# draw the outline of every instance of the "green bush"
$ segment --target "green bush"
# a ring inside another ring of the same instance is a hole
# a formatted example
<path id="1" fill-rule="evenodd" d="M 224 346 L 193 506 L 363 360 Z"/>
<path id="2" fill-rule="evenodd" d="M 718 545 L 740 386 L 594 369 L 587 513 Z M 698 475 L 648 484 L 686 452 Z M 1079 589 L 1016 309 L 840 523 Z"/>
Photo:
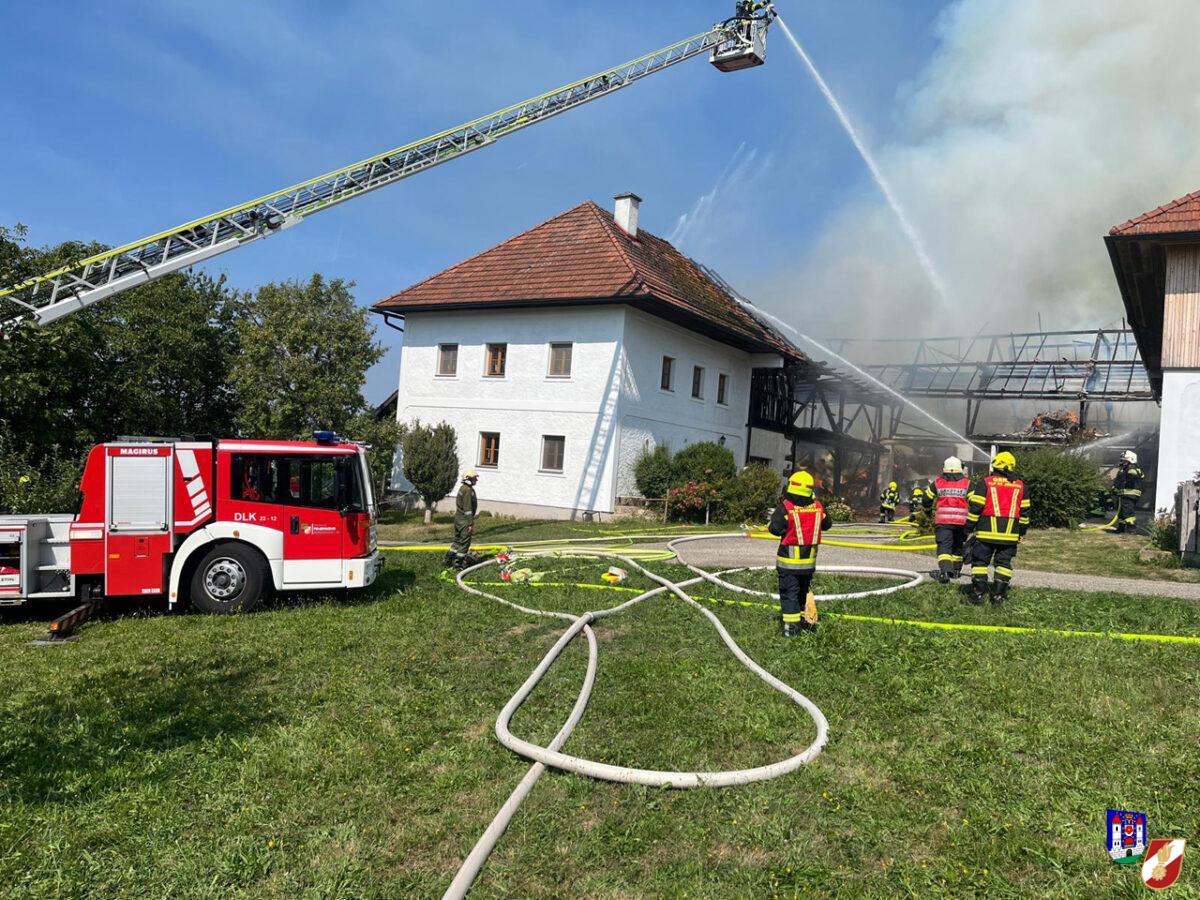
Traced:
<path id="1" fill-rule="evenodd" d="M 1055 449 L 1041 449 L 1018 454 L 1016 476 L 1025 482 L 1031 501 L 1031 528 L 1074 528 L 1086 517 L 1093 503 L 1097 492 L 1107 488 L 1097 466 L 1082 456 Z"/>
<path id="2" fill-rule="evenodd" d="M 1179 552 L 1179 536 L 1178 527 L 1172 515 L 1160 514 L 1155 519 L 1150 528 L 1150 539 L 1152 546 L 1160 550 Z"/>
<path id="3" fill-rule="evenodd" d="M 722 521 L 760 524 L 766 521 L 779 498 L 781 489 L 781 479 L 778 473 L 766 466 L 752 465 L 745 468 L 734 477 L 721 483 L 718 488 L 718 516 Z"/>
<path id="4" fill-rule="evenodd" d="M 675 477 L 672 486 L 690 482 L 706 481 L 714 484 L 734 477 L 737 472 L 737 465 L 731 451 L 715 443 L 709 442 L 701 442 L 687 446 L 674 456 Z"/>
<path id="5" fill-rule="evenodd" d="M 54 450 L 43 454 L 35 461 L 32 454 L 19 451 L 8 442 L 0 438 L 0 514 L 74 513 L 78 504 L 80 482 L 84 459 L 63 456 Z"/>
<path id="6" fill-rule="evenodd" d="M 666 497 L 669 489 L 677 483 L 676 468 L 669 447 L 662 443 L 651 449 L 643 448 L 635 462 L 634 469 L 635 482 L 639 492 L 643 497 L 656 499 Z"/>
<path id="7" fill-rule="evenodd" d="M 829 502 L 823 504 L 824 508 L 834 523 L 851 523 L 855 521 L 855 514 L 853 508 L 848 504 L 841 500 L 833 497 Z"/>

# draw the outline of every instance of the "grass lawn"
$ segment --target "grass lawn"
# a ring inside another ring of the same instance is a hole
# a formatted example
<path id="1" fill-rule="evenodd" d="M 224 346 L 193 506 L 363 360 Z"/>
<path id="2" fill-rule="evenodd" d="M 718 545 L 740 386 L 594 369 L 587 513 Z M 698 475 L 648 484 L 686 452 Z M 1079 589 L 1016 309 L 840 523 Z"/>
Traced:
<path id="1" fill-rule="evenodd" d="M 1183 567 L 1177 558 L 1173 556 L 1141 560 L 1138 552 L 1152 547 L 1147 536 L 1063 529 L 1030 530 L 1020 547 L 1017 565 L 1032 569 L 1168 581 L 1200 582 L 1200 569 Z"/>
<path id="2" fill-rule="evenodd" d="M 434 558 L 395 554 L 380 586 L 348 600 L 277 605 L 262 614 L 232 618 L 183 615 L 115 619 L 89 625 L 81 642 L 47 649 L 26 645 L 45 626 L 29 620 L 0 623 L 0 674 L 8 688 L 0 702 L 0 896 L 397 897 L 436 896 L 529 764 L 500 747 L 491 732 L 496 714 L 562 629 L 462 592 L 440 577 Z M 1104 852 L 1106 806 L 1148 812 L 1151 836 L 1200 838 L 1196 782 L 1200 763 L 1200 647 L 1088 638 L 942 632 L 832 618 L 834 611 L 938 620 L 1200 635 L 1200 606 L 1186 601 L 1020 590 L 1001 611 L 960 606 L 956 590 L 931 584 L 906 594 L 827 605 L 818 634 L 785 642 L 765 609 L 713 605 L 740 644 L 766 668 L 806 693 L 830 718 L 830 744 L 810 766 L 788 777 L 742 788 L 674 792 L 603 783 L 552 771 L 543 776 L 484 870 L 473 897 L 985 896 L 1094 897 L 1141 895 L 1137 872 L 1110 864 Z M 599 624 L 600 672 L 590 708 L 566 751 L 621 764 L 684 769 L 745 767 L 782 759 L 812 740 L 809 718 L 734 662 L 703 618 L 676 599 L 660 596 Z M 567 715 L 583 672 L 584 650 L 574 646 L 514 720 L 514 733 L 545 743 Z M 499 588 L 529 605 L 580 611 L 629 596 L 527 585 Z M 578 559 L 536 562 L 555 580 L 596 582 L 604 565 Z M 1200 898 L 1200 870 L 1192 860 L 1172 896 Z M 716 601 L 741 598 L 705 587 L 693 593 Z M 863 583 L 829 578 L 825 591 Z"/>

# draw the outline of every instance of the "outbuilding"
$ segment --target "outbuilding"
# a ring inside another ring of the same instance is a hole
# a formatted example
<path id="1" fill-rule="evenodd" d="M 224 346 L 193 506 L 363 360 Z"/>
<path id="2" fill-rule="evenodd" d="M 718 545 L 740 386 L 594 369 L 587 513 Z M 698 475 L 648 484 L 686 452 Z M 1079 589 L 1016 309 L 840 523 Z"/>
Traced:
<path id="1" fill-rule="evenodd" d="M 1200 469 L 1200 192 L 1191 193 L 1112 228 L 1105 239 L 1125 308 L 1156 397 L 1162 406 L 1156 477 L 1155 509 L 1173 509 L 1176 489 L 1180 482 L 1192 479 Z"/>

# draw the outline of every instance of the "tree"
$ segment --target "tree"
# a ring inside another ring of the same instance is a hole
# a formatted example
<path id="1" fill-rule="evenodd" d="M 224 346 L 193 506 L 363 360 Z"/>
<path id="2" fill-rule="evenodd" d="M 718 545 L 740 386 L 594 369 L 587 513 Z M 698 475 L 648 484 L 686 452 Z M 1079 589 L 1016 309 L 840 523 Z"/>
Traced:
<path id="1" fill-rule="evenodd" d="M 127 434 L 169 435 L 227 433 L 233 426 L 237 403 L 228 378 L 231 358 L 238 350 L 232 324 L 241 299 L 223 283 L 203 275 L 176 273 L 42 327 L 26 322 L 0 339 L 0 432 L 8 439 L 1 466 L 57 484 L 92 444 Z M 105 249 L 98 245 L 73 242 L 35 250 L 24 244 L 24 228 L 0 228 L 0 283 L 10 284 Z M 9 313 L 20 308 L 0 301 L 0 312 Z"/>
<path id="2" fill-rule="evenodd" d="M 292 281 L 262 286 L 241 308 L 235 324 L 241 352 L 234 361 L 230 375 L 240 403 L 237 421 L 243 435 L 279 439 L 303 439 L 320 429 L 347 431 L 355 417 L 368 408 L 362 394 L 367 369 L 383 356 L 382 347 L 373 341 L 374 329 L 366 321 L 366 311 L 356 305 L 350 292 L 353 285 L 336 278 L 327 282 L 317 273 L 306 282 Z"/>
<path id="3" fill-rule="evenodd" d="M 374 493 L 377 501 L 383 497 L 393 470 L 393 466 L 397 450 L 407 432 L 407 427 L 397 422 L 391 416 L 381 419 L 376 417 L 374 413 L 369 412 L 357 415 L 347 427 L 346 434 L 354 440 L 366 445 L 369 465 L 372 475 Z"/>
<path id="4" fill-rule="evenodd" d="M 453 427 L 444 422 L 432 427 L 422 426 L 419 421 L 414 423 L 405 435 L 402 444 L 402 458 L 404 475 L 420 495 L 425 505 L 425 523 L 430 525 L 437 502 L 449 494 L 457 482 L 459 473 L 459 458 L 457 452 L 457 437 Z"/>

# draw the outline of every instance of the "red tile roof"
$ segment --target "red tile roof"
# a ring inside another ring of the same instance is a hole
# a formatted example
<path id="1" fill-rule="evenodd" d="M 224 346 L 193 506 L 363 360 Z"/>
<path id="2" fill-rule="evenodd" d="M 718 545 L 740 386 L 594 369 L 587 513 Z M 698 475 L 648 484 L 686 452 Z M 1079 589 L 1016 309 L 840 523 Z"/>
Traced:
<path id="1" fill-rule="evenodd" d="M 1128 236 L 1200 232 L 1200 190 L 1177 199 L 1112 228 L 1109 233 L 1114 236 Z"/>
<path id="2" fill-rule="evenodd" d="M 641 229 L 636 239 L 617 226 L 611 213 L 588 201 L 375 304 L 376 309 L 405 313 L 458 307 L 564 305 L 574 302 L 626 302 L 744 349 L 779 353 L 794 360 L 805 358 L 793 345 L 753 316 L 696 265 L 665 240 Z"/>

